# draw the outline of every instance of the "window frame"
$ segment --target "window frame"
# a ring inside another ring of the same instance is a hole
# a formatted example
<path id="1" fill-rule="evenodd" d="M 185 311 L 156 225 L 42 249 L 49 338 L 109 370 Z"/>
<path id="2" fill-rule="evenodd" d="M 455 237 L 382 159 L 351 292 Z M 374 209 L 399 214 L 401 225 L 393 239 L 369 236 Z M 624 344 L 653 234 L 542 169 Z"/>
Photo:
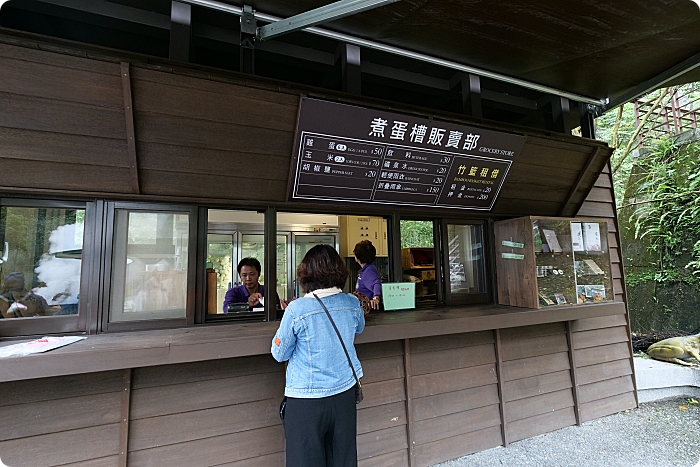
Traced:
<path id="1" fill-rule="evenodd" d="M 494 289 L 490 272 L 491 261 L 490 260 L 490 244 L 487 224 L 487 220 L 471 220 L 448 218 L 441 218 L 441 245 L 445 246 L 449 244 L 448 233 L 448 225 L 473 226 L 481 226 L 482 242 L 483 267 L 482 271 L 485 291 L 471 294 L 457 294 L 453 296 L 451 289 L 449 278 L 450 265 L 449 260 L 449 248 L 445 247 L 441 253 L 440 260 L 441 266 L 442 284 L 444 292 L 444 304 L 449 306 L 458 305 L 487 304 L 491 302 L 492 290 Z"/>
<path id="2" fill-rule="evenodd" d="M 0 319 L 0 334 L 4 337 L 16 337 L 38 335 L 74 333 L 87 333 L 93 311 L 93 299 L 95 270 L 95 238 L 97 221 L 98 207 L 96 202 L 71 200 L 13 198 L 1 197 L 0 202 L 0 207 L 47 209 L 85 209 L 85 215 L 83 237 L 83 247 L 81 257 L 80 289 L 79 295 L 86 298 L 78 300 L 78 315 L 67 315 L 25 318 Z"/>
<path id="3" fill-rule="evenodd" d="M 200 258 L 198 248 L 198 207 L 191 205 L 186 205 L 117 201 L 106 201 L 105 206 L 103 227 L 104 231 L 102 245 L 102 268 L 100 276 L 99 297 L 101 301 L 97 326 L 97 332 L 116 332 L 187 327 L 195 324 L 196 296 Z M 156 213 L 189 213 L 187 277 L 185 317 L 126 321 L 118 321 L 110 322 L 109 317 L 112 295 L 112 267 L 114 260 L 115 234 L 116 211 L 125 210 L 131 212 Z"/>

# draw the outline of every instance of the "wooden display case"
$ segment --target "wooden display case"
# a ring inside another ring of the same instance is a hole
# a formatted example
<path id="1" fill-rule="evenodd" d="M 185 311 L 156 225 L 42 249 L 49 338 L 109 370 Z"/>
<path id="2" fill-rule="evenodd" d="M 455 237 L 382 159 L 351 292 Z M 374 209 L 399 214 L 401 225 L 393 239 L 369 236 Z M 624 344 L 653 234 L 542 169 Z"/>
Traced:
<path id="1" fill-rule="evenodd" d="M 404 248 L 401 250 L 402 268 L 404 274 L 417 278 L 419 280 L 413 280 L 416 284 L 416 297 L 433 298 L 436 296 L 437 290 L 434 249 L 430 247 L 415 247 L 413 248 Z"/>
<path id="2" fill-rule="evenodd" d="M 531 308 L 539 308 L 549 306 L 561 306 L 600 302 L 613 300 L 612 279 L 607 238 L 607 222 L 592 219 L 524 217 L 495 223 L 495 246 L 499 304 Z"/>

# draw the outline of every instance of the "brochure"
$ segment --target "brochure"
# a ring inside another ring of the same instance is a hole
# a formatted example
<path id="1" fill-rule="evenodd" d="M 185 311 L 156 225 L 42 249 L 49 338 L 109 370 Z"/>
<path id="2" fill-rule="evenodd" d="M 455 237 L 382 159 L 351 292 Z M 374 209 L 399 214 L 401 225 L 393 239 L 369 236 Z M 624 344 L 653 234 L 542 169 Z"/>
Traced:
<path id="1" fill-rule="evenodd" d="M 598 223 L 583 223 L 584 229 L 584 245 L 586 251 L 602 251 L 601 241 L 600 234 L 600 228 Z"/>
<path id="2" fill-rule="evenodd" d="M 562 249 L 558 241 L 555 231 L 546 229 L 542 229 L 543 234 L 551 252 L 562 252 Z"/>
<path id="3" fill-rule="evenodd" d="M 570 222 L 571 230 L 572 248 L 574 252 L 579 251 L 584 251 L 583 232 L 581 223 L 577 222 Z"/>

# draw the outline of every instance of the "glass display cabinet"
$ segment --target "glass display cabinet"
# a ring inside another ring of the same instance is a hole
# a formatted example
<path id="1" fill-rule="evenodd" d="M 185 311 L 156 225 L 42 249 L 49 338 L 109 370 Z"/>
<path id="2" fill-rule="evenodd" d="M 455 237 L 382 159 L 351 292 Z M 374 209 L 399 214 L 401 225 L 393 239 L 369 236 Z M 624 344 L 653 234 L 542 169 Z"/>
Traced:
<path id="1" fill-rule="evenodd" d="M 566 218 L 525 217 L 495 222 L 496 256 L 496 265 L 498 280 L 498 304 L 534 308 L 594 303 L 614 300 L 608 243 L 607 222 L 598 220 Z"/>

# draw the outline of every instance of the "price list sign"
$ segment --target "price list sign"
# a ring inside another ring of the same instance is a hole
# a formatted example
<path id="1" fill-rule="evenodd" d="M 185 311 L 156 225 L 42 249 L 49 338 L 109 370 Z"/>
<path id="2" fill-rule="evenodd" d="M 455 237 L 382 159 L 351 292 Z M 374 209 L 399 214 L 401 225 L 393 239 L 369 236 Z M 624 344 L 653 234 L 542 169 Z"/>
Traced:
<path id="1" fill-rule="evenodd" d="M 487 210 L 491 209 L 515 158 L 524 144 L 524 136 L 414 117 L 312 99 L 302 99 L 290 185 L 290 199 L 297 200 L 392 204 Z"/>

